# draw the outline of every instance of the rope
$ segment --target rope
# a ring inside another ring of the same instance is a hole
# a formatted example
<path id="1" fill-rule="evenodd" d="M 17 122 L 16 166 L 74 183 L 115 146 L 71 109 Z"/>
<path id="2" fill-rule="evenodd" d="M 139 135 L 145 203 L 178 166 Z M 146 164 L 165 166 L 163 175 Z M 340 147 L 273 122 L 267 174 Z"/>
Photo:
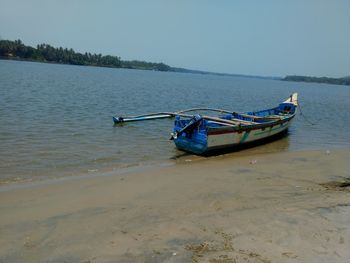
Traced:
<path id="1" fill-rule="evenodd" d="M 305 121 L 311 125 L 315 125 L 317 124 L 312 122 L 303 114 L 301 106 L 300 101 L 298 101 L 298 105 L 300 114 L 304 119 Z"/>

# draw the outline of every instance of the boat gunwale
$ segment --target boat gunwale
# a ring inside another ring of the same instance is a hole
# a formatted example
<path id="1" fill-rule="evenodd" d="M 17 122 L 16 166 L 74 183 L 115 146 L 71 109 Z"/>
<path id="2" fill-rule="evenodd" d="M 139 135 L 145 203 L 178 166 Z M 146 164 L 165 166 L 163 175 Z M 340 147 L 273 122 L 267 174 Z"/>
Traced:
<path id="1" fill-rule="evenodd" d="M 212 127 L 208 126 L 207 129 L 207 134 L 210 135 L 210 132 L 214 131 L 227 130 L 232 130 L 232 132 L 239 132 L 256 130 L 274 126 L 285 123 L 289 121 L 294 118 L 295 114 L 294 112 L 293 114 L 282 119 L 274 121 L 263 123 L 248 125 L 232 126 Z"/>

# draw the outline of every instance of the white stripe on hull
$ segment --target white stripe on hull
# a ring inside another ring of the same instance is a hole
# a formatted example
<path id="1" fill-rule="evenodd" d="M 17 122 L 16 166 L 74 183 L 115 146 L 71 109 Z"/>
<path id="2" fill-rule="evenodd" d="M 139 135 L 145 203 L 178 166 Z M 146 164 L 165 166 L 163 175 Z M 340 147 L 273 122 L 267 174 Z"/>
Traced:
<path id="1" fill-rule="evenodd" d="M 285 130 L 290 126 L 291 120 L 281 124 L 275 125 L 271 127 L 267 127 L 264 129 L 259 129 L 253 130 L 246 132 L 246 131 L 239 133 L 234 131 L 229 133 L 219 134 L 214 134 L 208 135 L 208 148 L 215 147 L 232 145 L 245 143 L 254 141 L 266 138 L 272 136 L 281 132 Z"/>

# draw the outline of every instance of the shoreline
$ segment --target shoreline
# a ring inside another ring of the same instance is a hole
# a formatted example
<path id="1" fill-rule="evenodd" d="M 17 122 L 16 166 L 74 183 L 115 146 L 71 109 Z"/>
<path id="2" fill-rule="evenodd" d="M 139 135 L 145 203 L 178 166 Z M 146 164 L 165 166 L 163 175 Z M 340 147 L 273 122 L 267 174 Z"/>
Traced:
<path id="1" fill-rule="evenodd" d="M 346 262 L 350 256 L 348 249 L 350 242 L 350 185 L 341 183 L 350 179 L 350 148 L 327 151 L 303 151 L 234 156 L 230 154 L 206 159 L 201 159 L 163 167 L 158 167 L 115 175 L 68 178 L 63 180 L 31 185 L 0 192 L 0 261 L 11 262 L 25 261 L 30 262 L 56 261 L 95 262 L 266 262 Z"/>
<path id="2" fill-rule="evenodd" d="M 73 175 L 53 176 L 50 175 L 46 177 L 42 175 L 29 178 L 22 178 L 16 177 L 12 178 L 0 179 L 0 193 L 17 189 L 34 187 L 44 185 L 49 185 L 62 182 L 80 180 L 99 177 L 122 176 L 126 174 L 146 172 L 146 171 L 159 169 L 159 168 L 171 166 L 176 164 L 168 160 L 163 160 L 156 162 L 154 161 L 136 164 L 125 165 L 124 167 L 119 167 L 115 168 L 113 166 L 101 169 L 82 171 L 80 171 Z"/>
<path id="3" fill-rule="evenodd" d="M 254 157 L 275 154 L 285 154 L 325 152 L 324 153 L 330 152 L 345 151 L 349 148 L 344 147 L 321 149 L 308 149 L 310 150 L 300 149 L 290 150 L 274 148 L 266 148 L 272 145 L 266 144 L 266 145 L 247 148 L 237 151 L 228 152 L 220 154 L 208 156 L 202 156 L 184 152 L 178 156 L 174 156 L 168 159 L 155 160 L 138 163 L 132 163 L 117 167 L 113 165 L 106 166 L 101 169 L 83 170 L 81 169 L 75 172 L 62 170 L 60 176 L 54 175 L 38 175 L 30 177 L 26 177 L 20 176 L 16 177 L 12 176 L 10 177 L 0 178 L 0 192 L 7 191 L 12 189 L 23 188 L 40 185 L 44 185 L 58 183 L 62 181 L 78 180 L 99 177 L 121 176 L 128 174 L 148 172 L 155 171 L 164 167 L 170 167 L 179 165 L 194 164 L 211 161 L 229 159 L 250 158 L 254 159 Z M 265 147 L 266 151 L 261 151 L 261 147 Z M 55 171 L 56 175 L 60 171 Z"/>

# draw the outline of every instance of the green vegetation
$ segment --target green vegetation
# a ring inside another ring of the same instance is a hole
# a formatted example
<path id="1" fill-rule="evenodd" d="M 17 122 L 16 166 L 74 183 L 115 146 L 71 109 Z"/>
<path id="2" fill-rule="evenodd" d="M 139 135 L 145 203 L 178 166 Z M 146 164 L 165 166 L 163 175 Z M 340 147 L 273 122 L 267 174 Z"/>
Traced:
<path id="1" fill-rule="evenodd" d="M 64 64 L 81 65 L 107 67 L 120 68 L 139 69 L 148 70 L 167 71 L 171 71 L 171 67 L 163 63 L 153 63 L 141 61 L 123 61 L 117 56 L 104 55 L 98 54 L 84 53 L 84 54 L 76 52 L 72 49 L 62 48 L 63 47 L 56 48 L 46 44 L 41 44 L 34 48 L 33 47 L 24 45 L 21 40 L 12 41 L 8 40 L 0 40 L 0 58 L 25 60 L 41 62 L 47 62 Z"/>
<path id="2" fill-rule="evenodd" d="M 84 54 L 76 52 L 72 49 L 62 48 L 63 47 L 56 48 L 47 44 L 40 44 L 36 46 L 36 48 L 29 46 L 23 44 L 21 40 L 9 41 L 11 40 L 0 40 L 0 59 L 12 59 L 64 64 L 80 65 L 117 68 L 122 68 L 146 70 L 167 71 L 182 73 L 203 74 L 207 74 L 223 76 L 246 77 L 252 78 L 275 79 L 275 80 L 280 79 L 286 81 L 311 82 L 344 85 L 350 85 L 350 77 L 338 78 L 319 77 L 299 76 L 286 76 L 285 78 L 253 76 L 245 75 L 207 72 L 207 71 L 193 70 L 182 68 L 171 67 L 163 63 L 155 63 L 135 60 L 131 61 L 123 61 L 120 57 L 116 56 L 97 54 L 93 54 L 85 52 Z"/>
<path id="3" fill-rule="evenodd" d="M 132 61 L 126 61 L 122 60 L 117 56 L 104 55 L 98 54 L 84 53 L 84 54 L 76 52 L 72 49 L 62 48 L 63 47 L 56 48 L 46 44 L 39 44 L 36 48 L 24 45 L 21 40 L 12 41 L 8 40 L 0 40 L 0 59 L 7 59 L 22 60 L 53 63 L 93 66 L 105 67 L 122 68 L 146 70 L 166 71 L 182 73 L 203 74 L 252 78 L 275 79 L 281 79 L 274 77 L 265 77 L 236 74 L 219 73 L 181 68 L 171 67 L 163 63 L 154 63 L 134 60 Z"/>
<path id="4" fill-rule="evenodd" d="M 306 82 L 325 83 L 329 84 L 344 85 L 350 85 L 350 77 L 337 78 L 319 77 L 300 76 L 287 76 L 281 80 L 287 81 Z"/>

